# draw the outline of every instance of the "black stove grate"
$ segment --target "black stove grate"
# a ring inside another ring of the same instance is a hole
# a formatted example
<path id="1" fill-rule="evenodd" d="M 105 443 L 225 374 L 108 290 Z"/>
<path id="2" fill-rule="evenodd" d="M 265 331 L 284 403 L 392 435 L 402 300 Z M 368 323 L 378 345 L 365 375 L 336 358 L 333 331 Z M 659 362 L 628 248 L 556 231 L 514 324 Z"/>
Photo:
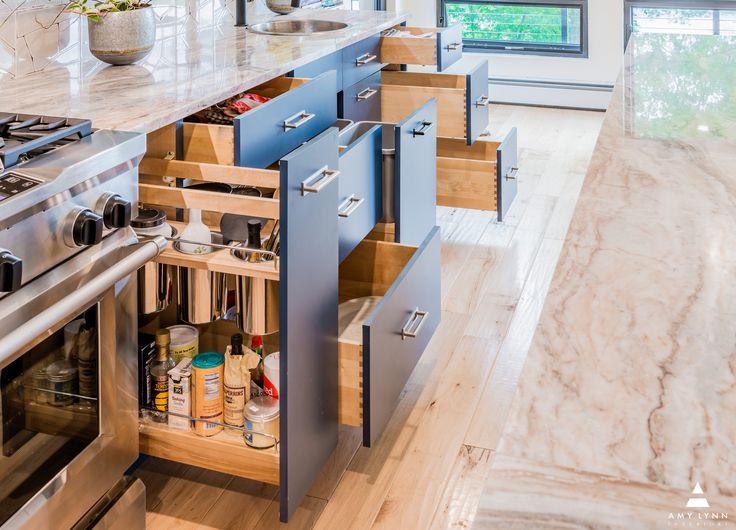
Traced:
<path id="1" fill-rule="evenodd" d="M 87 120 L 22 114 L 0 113 L 0 161 L 5 168 L 9 168 L 24 160 L 52 150 L 87 136 L 92 132 L 91 121 Z"/>

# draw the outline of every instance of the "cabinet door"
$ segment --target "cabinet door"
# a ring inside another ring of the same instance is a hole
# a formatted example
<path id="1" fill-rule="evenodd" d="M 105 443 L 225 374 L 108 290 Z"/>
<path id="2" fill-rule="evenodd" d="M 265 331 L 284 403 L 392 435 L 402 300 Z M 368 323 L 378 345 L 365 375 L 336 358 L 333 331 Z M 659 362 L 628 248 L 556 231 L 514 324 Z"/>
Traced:
<path id="1" fill-rule="evenodd" d="M 436 99 L 431 99 L 395 127 L 396 160 L 395 165 L 395 191 L 396 242 L 416 246 L 420 245 L 436 222 L 436 156 L 437 120 Z"/>
<path id="2" fill-rule="evenodd" d="M 375 226 L 381 216 L 382 168 L 381 163 L 382 129 L 380 125 L 375 125 L 345 148 L 340 154 L 339 159 L 340 176 L 339 181 L 338 227 L 339 235 L 339 260 L 341 263 Z"/>
<path id="3" fill-rule="evenodd" d="M 280 458 L 280 513 L 282 521 L 287 521 L 298 507 L 337 443 L 337 362 L 338 236 L 336 206 L 338 199 L 338 180 L 333 172 L 338 166 L 337 129 L 331 128 L 282 159 L 280 165 L 281 204 L 280 213 L 281 232 L 280 293 Z"/>
<path id="4" fill-rule="evenodd" d="M 369 448 L 382 432 L 396 407 L 399 396 L 414 368 L 427 346 L 440 322 L 440 273 L 440 236 L 438 227 L 434 227 L 427 234 L 425 239 L 384 296 L 363 327 L 363 444 Z"/>
<path id="5" fill-rule="evenodd" d="M 500 223 L 503 221 L 517 194 L 518 151 L 517 130 L 514 126 L 507 135 L 502 143 L 498 148 L 497 153 L 497 219 Z"/>
<path id="6" fill-rule="evenodd" d="M 342 118 L 356 122 L 363 121 L 381 121 L 381 73 L 380 71 L 367 78 L 351 86 L 344 89 L 340 94 L 338 100 L 338 115 Z"/>
<path id="7" fill-rule="evenodd" d="M 487 60 L 483 60 L 470 72 L 466 75 L 466 92 L 467 96 L 466 105 L 466 125 L 467 129 L 466 134 L 467 144 L 472 145 L 475 140 L 481 135 L 488 126 L 489 122 L 489 101 L 488 96 L 489 92 L 488 69 L 488 64 Z"/>

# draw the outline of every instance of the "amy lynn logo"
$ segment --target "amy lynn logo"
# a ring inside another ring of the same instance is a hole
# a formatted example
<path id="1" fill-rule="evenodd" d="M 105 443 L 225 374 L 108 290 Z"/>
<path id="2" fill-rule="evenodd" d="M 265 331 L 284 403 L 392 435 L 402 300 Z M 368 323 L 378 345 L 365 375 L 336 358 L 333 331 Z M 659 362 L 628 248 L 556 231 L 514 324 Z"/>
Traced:
<path id="1" fill-rule="evenodd" d="M 689 528 L 717 527 L 726 528 L 732 527 L 728 513 L 715 510 L 711 507 L 700 484 L 696 483 L 691 495 L 685 506 L 689 510 L 678 512 L 670 512 L 668 516 L 668 526 L 672 527 Z"/>

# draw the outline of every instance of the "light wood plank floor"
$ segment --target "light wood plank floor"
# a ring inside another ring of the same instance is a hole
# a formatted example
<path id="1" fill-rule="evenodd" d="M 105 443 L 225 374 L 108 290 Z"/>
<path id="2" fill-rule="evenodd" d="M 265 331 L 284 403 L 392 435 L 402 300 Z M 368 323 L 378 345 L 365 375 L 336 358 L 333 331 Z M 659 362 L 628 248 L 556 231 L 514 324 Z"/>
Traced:
<path id="1" fill-rule="evenodd" d="M 136 472 L 147 485 L 148 529 L 266 529 L 282 527 L 305 529 L 410 529 L 470 527 L 549 286 L 603 118 L 603 113 L 496 105 L 492 109 L 492 135 L 499 136 L 515 125 L 519 130 L 520 154 L 519 195 L 504 224 L 495 223 L 495 213 L 439 207 L 438 222 L 442 229 L 442 271 L 443 321 L 408 383 L 396 411 L 383 436 L 371 450 L 360 447 L 360 432 L 345 427 L 332 460 L 289 525 L 278 524 L 278 491 L 276 487 L 156 459 L 148 459 Z"/>

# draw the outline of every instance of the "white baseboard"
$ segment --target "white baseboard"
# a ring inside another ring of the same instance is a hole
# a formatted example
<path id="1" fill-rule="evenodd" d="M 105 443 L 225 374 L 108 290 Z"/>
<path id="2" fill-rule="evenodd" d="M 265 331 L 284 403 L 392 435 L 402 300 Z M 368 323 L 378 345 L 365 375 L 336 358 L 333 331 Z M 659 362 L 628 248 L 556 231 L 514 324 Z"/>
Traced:
<path id="1" fill-rule="evenodd" d="M 606 110 L 611 97 L 612 87 L 605 85 L 583 84 L 557 82 L 499 79 L 489 79 L 490 100 L 495 103 L 503 103 L 575 108 L 598 110 Z"/>

